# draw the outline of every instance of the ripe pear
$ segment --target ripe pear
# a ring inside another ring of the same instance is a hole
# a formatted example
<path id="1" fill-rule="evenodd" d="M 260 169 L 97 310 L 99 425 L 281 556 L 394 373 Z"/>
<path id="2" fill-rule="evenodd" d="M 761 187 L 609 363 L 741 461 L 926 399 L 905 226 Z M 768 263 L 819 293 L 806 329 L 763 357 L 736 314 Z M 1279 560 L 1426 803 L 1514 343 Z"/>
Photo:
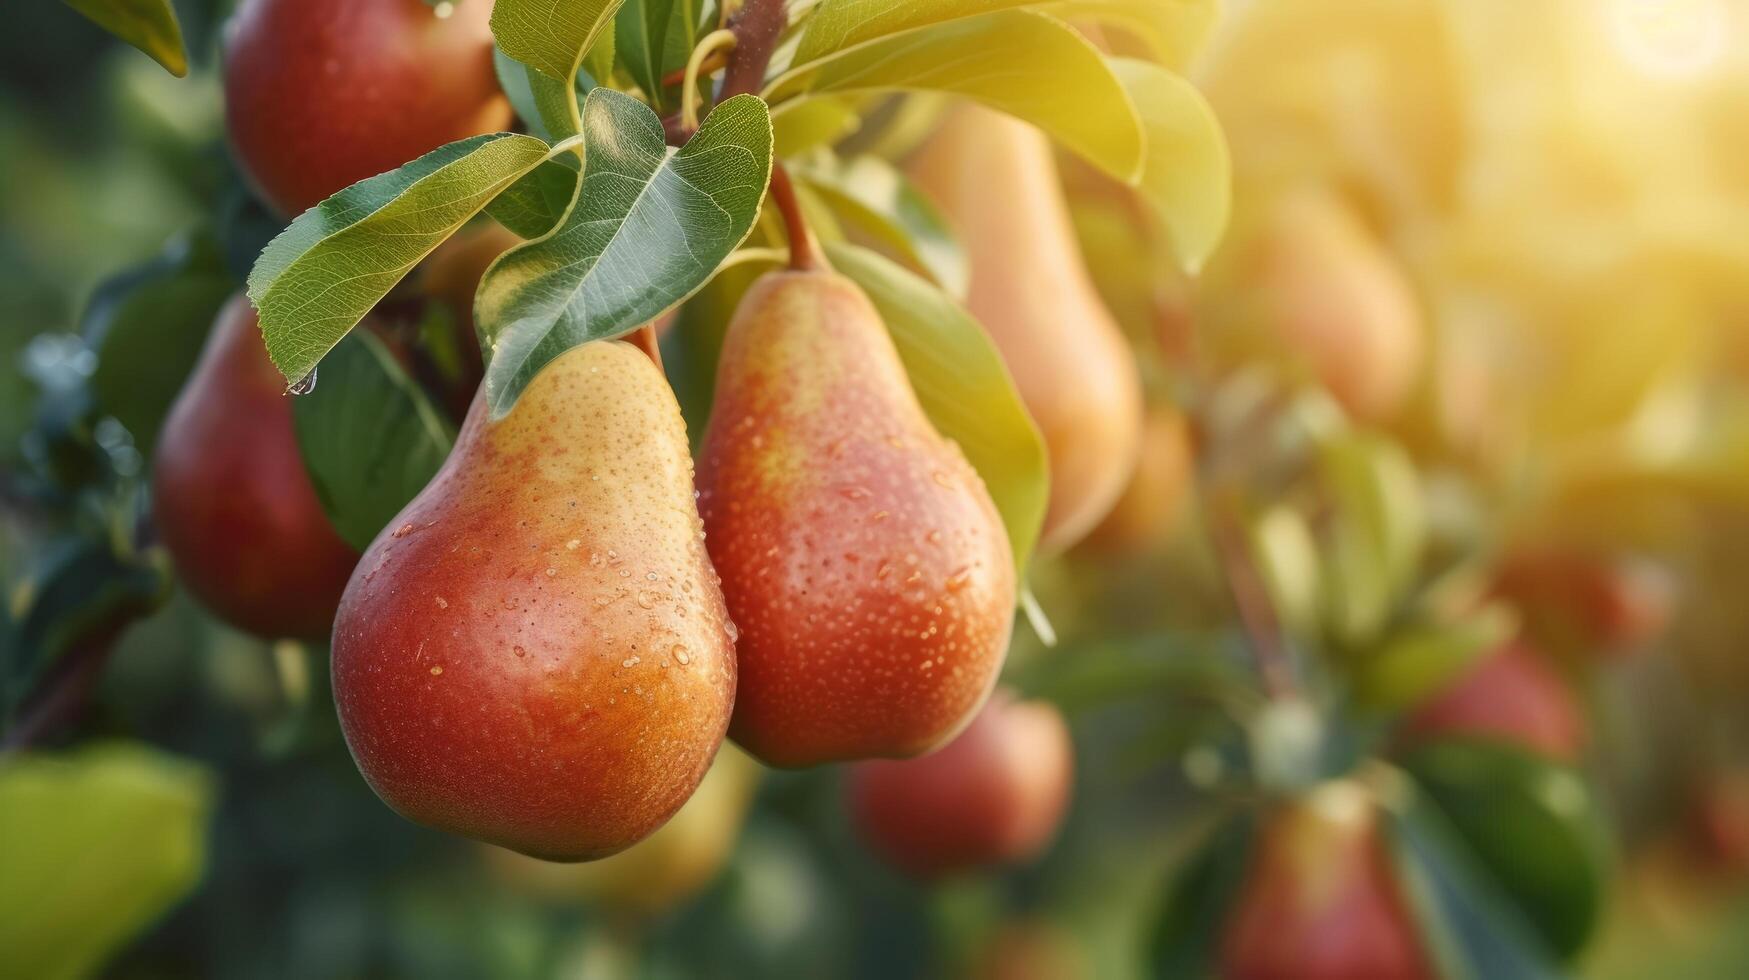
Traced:
<path id="1" fill-rule="evenodd" d="M 1070 796 L 1074 752 L 1067 724 L 1058 710 L 1048 702 L 1019 700 L 1008 691 L 997 691 L 966 730 L 940 750 L 916 759 L 864 761 L 853 767 L 848 788 L 850 809 L 855 825 L 871 848 L 900 870 L 922 879 L 1032 859 L 1051 841 L 1061 823 Z"/>
<path id="2" fill-rule="evenodd" d="M 648 357 L 623 342 L 593 342 L 563 353 L 535 376 L 508 415 L 493 421 L 483 397 L 477 399 L 446 465 L 367 550 L 343 596 L 333 635 L 333 686 L 342 729 L 362 774 L 385 802 L 411 820 L 554 861 L 606 857 L 644 838 L 676 812 L 698 785 L 723 739 L 737 683 L 731 623 L 703 544 L 684 425 L 671 390 Z"/>
<path id="3" fill-rule="evenodd" d="M 1513 603 L 1524 617 L 1527 633 L 1536 638 L 1543 649 L 1559 652 L 1580 660 L 1605 660 L 1643 650 L 1666 630 L 1676 607 L 1676 584 L 1670 572 L 1657 564 L 1630 556 L 1615 556 L 1557 544 L 1526 546 L 1506 558 L 1499 571 L 1493 593 Z"/>
<path id="4" fill-rule="evenodd" d="M 599 861 L 583 864 L 555 864 L 493 846 L 482 847 L 488 870 L 499 880 L 520 893 L 558 904 L 589 902 L 610 913 L 655 916 L 675 908 L 698 894 L 718 876 L 731 856 L 756 793 L 761 770 L 757 763 L 731 745 L 725 745 L 696 791 L 670 821 L 632 848 Z"/>
<path id="5" fill-rule="evenodd" d="M 297 443 L 285 381 L 270 360 L 252 307 L 241 293 L 223 306 L 196 366 L 168 414 L 153 461 L 153 511 L 158 534 L 174 560 L 179 578 L 202 604 L 225 622 L 265 638 L 321 639 L 329 632 L 341 593 L 359 557 L 334 531 L 305 469 Z"/>
<path id="6" fill-rule="evenodd" d="M 1528 644 L 1514 641 L 1489 654 L 1443 690 L 1415 709 L 1405 723 L 1405 735 L 1416 740 L 1454 736 L 1504 740 L 1562 762 L 1576 761 L 1587 739 L 1583 713 L 1564 679 Z"/>
<path id="7" fill-rule="evenodd" d="M 1221 977 L 1230 980 L 1433 980 L 1434 975 L 1379 834 L 1377 805 L 1367 788 L 1351 780 L 1339 780 L 1320 785 L 1303 797 L 1280 805 L 1264 819 L 1251 862 L 1224 929 L 1219 952 Z"/>
<path id="8" fill-rule="evenodd" d="M 972 271 L 967 306 L 993 339 L 1048 447 L 1052 491 L 1040 544 L 1047 551 L 1062 550 L 1083 538 L 1111 508 L 1124 488 L 1137 459 L 1143 411 L 1140 382 L 1132 351 L 1093 285 L 1078 248 L 1047 137 L 1030 126 L 990 110 L 968 105 L 955 110 L 912 162 L 909 172 L 952 221 L 969 256 Z"/>
<path id="9" fill-rule="evenodd" d="M 513 113 L 495 78 L 489 20 L 493 4 L 484 0 L 462 0 L 438 10 L 421 0 L 244 0 L 227 26 L 223 56 L 226 127 L 239 164 L 262 195 L 282 213 L 293 216 L 353 183 L 393 169 L 446 143 L 508 128 Z"/>
<path id="10" fill-rule="evenodd" d="M 1150 408 L 1145 421 L 1139 462 L 1119 500 L 1083 542 L 1083 549 L 1104 554 L 1140 553 L 1160 544 L 1182 516 L 1193 489 L 1195 460 L 1189 423 L 1182 412 L 1172 405 L 1162 404 Z"/>
<path id="11" fill-rule="evenodd" d="M 1352 207 L 1327 190 L 1305 190 L 1288 195 L 1275 206 L 1252 252 L 1250 288 L 1259 296 L 1268 326 L 1289 350 L 1305 361 L 1329 391 L 1355 417 L 1370 421 L 1386 420 L 1404 404 L 1421 371 L 1424 354 L 1424 326 L 1416 297 L 1400 261 L 1362 224 Z"/>
<path id="12" fill-rule="evenodd" d="M 740 684 L 730 735 L 771 766 L 796 767 L 849 759 L 914 756 L 945 742 L 963 726 L 991 690 L 1006 653 L 1016 595 L 1013 559 L 1004 527 L 983 483 L 955 445 L 939 436 L 926 418 L 877 311 L 857 286 L 830 271 L 785 271 L 765 275 L 747 292 L 729 326 L 719 364 L 713 411 L 700 454 L 700 503 L 709 549 L 739 633 Z"/>

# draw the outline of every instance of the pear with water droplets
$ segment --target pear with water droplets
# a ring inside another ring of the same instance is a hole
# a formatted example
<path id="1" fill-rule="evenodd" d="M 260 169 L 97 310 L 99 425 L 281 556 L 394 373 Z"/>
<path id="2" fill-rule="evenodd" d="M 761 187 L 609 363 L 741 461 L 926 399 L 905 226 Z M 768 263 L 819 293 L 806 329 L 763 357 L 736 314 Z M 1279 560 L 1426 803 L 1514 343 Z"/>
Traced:
<path id="1" fill-rule="evenodd" d="M 562 354 L 536 376 L 507 415 L 494 421 L 483 397 L 478 398 L 444 467 L 367 550 L 342 598 L 333 636 L 333 686 L 342 727 L 360 771 L 385 802 L 411 820 L 551 860 L 589 860 L 623 850 L 665 823 L 696 789 L 724 737 L 737 682 L 732 628 L 703 543 L 683 422 L 669 385 L 646 356 L 624 343 L 595 341 Z"/>
<path id="2" fill-rule="evenodd" d="M 1006 532 L 986 488 L 955 445 L 939 436 L 924 414 L 879 315 L 858 287 L 836 274 L 812 270 L 771 273 L 753 284 L 730 323 L 719 365 L 714 407 L 700 456 L 700 504 L 710 552 L 739 633 L 740 682 L 730 736 L 768 764 L 791 767 L 867 757 L 906 757 L 931 750 L 957 734 L 990 692 L 1006 652 L 1015 601 L 1015 573 Z"/>

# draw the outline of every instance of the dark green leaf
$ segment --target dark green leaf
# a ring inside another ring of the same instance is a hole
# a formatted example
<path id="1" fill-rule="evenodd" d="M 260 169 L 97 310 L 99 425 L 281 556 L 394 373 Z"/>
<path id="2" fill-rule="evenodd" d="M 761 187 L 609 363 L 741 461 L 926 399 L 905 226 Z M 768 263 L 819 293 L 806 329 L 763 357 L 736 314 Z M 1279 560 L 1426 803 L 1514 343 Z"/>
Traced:
<path id="1" fill-rule="evenodd" d="M 662 92 L 661 80 L 670 19 L 677 7 L 683 7 L 686 0 L 626 0 L 615 19 L 616 57 L 636 83 L 654 103 L 659 102 Z"/>
<path id="2" fill-rule="evenodd" d="M 1147 965 L 1150 976 L 1162 980 L 1186 980 L 1213 975 L 1222 925 L 1243 881 L 1249 863 L 1255 834 L 1254 820 L 1239 816 L 1220 825 L 1200 850 L 1168 881 L 1160 906 L 1153 919 Z"/>
<path id="3" fill-rule="evenodd" d="M 738 96 L 716 107 L 684 149 L 667 149 L 661 120 L 647 106 L 617 92 L 599 88 L 589 94 L 583 114 L 586 155 L 584 175 L 564 223 L 547 236 L 509 251 L 491 266 L 482 283 L 475 307 L 490 359 L 484 384 L 494 415 L 506 413 L 529 380 L 552 358 L 586 341 L 616 337 L 656 317 L 697 290 L 752 228 L 770 171 L 771 129 L 766 105 L 755 96 Z"/>
<path id="4" fill-rule="evenodd" d="M 219 309 L 236 287 L 215 242 L 207 235 L 184 235 L 172 241 L 155 260 L 102 283 L 94 293 L 81 321 L 81 332 L 99 358 L 90 382 L 97 410 L 113 416 L 129 430 L 141 452 L 149 455 L 159 427 L 196 360 Z"/>
<path id="5" fill-rule="evenodd" d="M 556 227 L 564 217 L 574 197 L 579 175 L 578 170 L 560 161 L 577 159 L 573 154 L 564 154 L 560 158 L 542 163 L 495 198 L 486 208 L 488 214 L 515 234 L 526 239 L 540 238 Z"/>
<path id="6" fill-rule="evenodd" d="M 22 754 L 0 762 L 0 926 L 0 944 L 8 977 L 69 978 L 94 974 L 112 952 L 186 895 L 200 878 L 205 860 L 205 836 L 215 792 L 207 771 L 182 759 L 132 744 L 116 743 L 91 746 L 73 754 Z"/>
<path id="7" fill-rule="evenodd" d="M 180 26 L 171 0 L 62 0 L 71 7 L 120 39 L 145 53 L 175 76 L 181 77 L 187 74 L 187 56 Z"/>
<path id="8" fill-rule="evenodd" d="M 1452 739 L 1426 745 L 1405 760 L 1405 767 L 1444 814 L 1492 880 L 1511 899 L 1557 955 L 1571 957 L 1583 944 L 1598 922 L 1608 881 L 1608 840 L 1597 803 L 1579 773 L 1509 745 L 1493 741 Z"/>
<path id="9" fill-rule="evenodd" d="M 320 360 L 414 265 L 482 209 L 493 198 L 549 156 L 549 145 L 531 136 L 492 133 L 449 144 L 391 172 L 352 185 L 297 218 L 260 256 L 248 280 L 249 296 L 258 310 L 269 354 L 290 383 L 310 375 Z"/>
<path id="10" fill-rule="evenodd" d="M 578 106 L 594 84 L 593 79 L 580 74 L 575 78 L 571 93 L 567 94 L 566 85 L 510 57 L 500 49 L 494 52 L 494 66 L 500 84 L 518 117 L 526 123 L 530 133 L 552 144 L 578 133 Z"/>
<path id="11" fill-rule="evenodd" d="M 1443 975 L 1455 980 L 1560 980 L 1563 974 L 1538 938 L 1492 881 L 1467 856 L 1465 848 L 1442 813 L 1413 792 L 1405 811 L 1393 815 L 1387 839 L 1396 853 L 1395 868 L 1423 927 L 1422 934 Z"/>
<path id="12" fill-rule="evenodd" d="M 294 402 L 294 422 L 300 448 L 315 490 L 338 534 L 360 552 L 427 483 L 444 461 L 454 440 L 453 431 L 380 340 L 362 330 L 337 346 L 324 366 L 322 386 Z"/>

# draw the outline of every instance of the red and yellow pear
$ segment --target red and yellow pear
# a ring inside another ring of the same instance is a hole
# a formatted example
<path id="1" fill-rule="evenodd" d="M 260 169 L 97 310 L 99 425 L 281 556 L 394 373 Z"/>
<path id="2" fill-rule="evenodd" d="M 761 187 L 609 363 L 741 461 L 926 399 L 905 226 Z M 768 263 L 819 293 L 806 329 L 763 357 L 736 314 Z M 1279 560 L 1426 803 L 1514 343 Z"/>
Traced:
<path id="1" fill-rule="evenodd" d="M 1369 790 L 1354 780 L 1324 782 L 1299 798 L 1276 804 L 1261 823 L 1251 862 L 1220 939 L 1218 975 L 1227 980 L 1432 980 L 1436 976 L 1392 867 L 1379 827 L 1379 809 Z"/>
<path id="2" fill-rule="evenodd" d="M 1078 247 L 1049 141 L 1033 127 L 988 109 L 968 105 L 955 110 L 910 164 L 909 171 L 953 223 L 971 262 L 968 308 L 985 327 L 1013 377 L 1021 397 L 1044 437 L 1049 455 L 1051 491 L 1040 547 L 1057 552 L 1081 540 L 1109 511 L 1125 487 L 1138 455 L 1143 411 L 1140 381 L 1132 351 L 1094 287 Z"/>
<path id="3" fill-rule="evenodd" d="M 853 821 L 867 845 L 900 871 L 925 879 L 1028 860 L 1047 847 L 1060 826 L 1071 792 L 1074 752 L 1066 722 L 1055 707 L 1044 701 L 1021 701 L 1006 691 L 997 691 L 966 730 L 938 751 L 915 759 L 858 762 L 849 775 L 849 805 Z"/>
<path id="4" fill-rule="evenodd" d="M 749 289 L 731 321 L 720 358 L 713 410 L 700 453 L 699 500 L 711 556 L 739 634 L 740 685 L 730 734 L 740 745 L 771 766 L 794 767 L 869 757 L 906 757 L 931 750 L 959 732 L 990 691 L 1006 654 L 1016 594 L 1013 560 L 1004 526 L 982 481 L 955 445 L 939 435 L 923 412 L 877 311 L 855 283 L 825 270 L 768 273 Z"/>
<path id="5" fill-rule="evenodd" d="M 731 624 L 701 538 L 686 433 L 672 390 L 648 358 L 626 343 L 592 341 L 558 356 L 535 376 L 507 414 L 493 420 L 483 396 L 477 400 L 444 467 L 367 550 L 342 599 L 333 634 L 333 687 L 342 729 L 362 774 L 385 802 L 411 820 L 551 860 L 591 860 L 623 850 L 661 826 L 692 795 L 722 741 L 735 695 L 736 671 Z"/>
<path id="6" fill-rule="evenodd" d="M 1250 254 L 1249 282 L 1242 288 L 1255 290 L 1269 328 L 1290 351 L 1304 362 L 1348 412 L 1365 421 L 1389 419 L 1404 404 L 1421 372 L 1425 342 L 1419 303 L 1401 264 L 1333 191 L 1306 190 L 1288 194 L 1275 204 Z"/>
<path id="7" fill-rule="evenodd" d="M 434 6 L 419 0 L 244 0 L 228 27 L 223 51 L 226 127 L 238 161 L 256 188 L 283 215 L 297 214 L 357 181 L 386 172 L 446 143 L 507 128 L 513 115 L 494 75 L 489 0 L 466 0 Z"/>
<path id="8" fill-rule="evenodd" d="M 153 509 L 157 532 L 173 559 L 181 581 L 206 608 L 233 626 L 266 638 L 320 639 L 328 634 L 342 592 L 359 556 L 332 528 L 305 469 L 297 442 L 285 380 L 270 361 L 254 310 L 240 293 L 221 310 L 200 358 L 165 420 L 153 465 Z"/>

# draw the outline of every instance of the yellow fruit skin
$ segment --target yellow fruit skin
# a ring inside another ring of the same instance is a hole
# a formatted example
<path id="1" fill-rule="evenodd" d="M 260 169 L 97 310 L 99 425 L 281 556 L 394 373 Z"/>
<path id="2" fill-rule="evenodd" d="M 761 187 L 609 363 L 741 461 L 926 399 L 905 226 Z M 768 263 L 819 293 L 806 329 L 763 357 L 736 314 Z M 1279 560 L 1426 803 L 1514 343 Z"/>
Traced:
<path id="1" fill-rule="evenodd" d="M 1040 544 L 1044 550 L 1059 551 L 1082 539 L 1110 509 L 1123 490 L 1137 459 L 1143 410 L 1139 378 L 1132 351 L 1094 287 L 1078 248 L 1048 139 L 1029 125 L 986 109 L 968 106 L 955 110 L 909 166 L 910 174 L 951 219 L 973 266 L 967 306 L 989 332 L 1045 440 L 1050 458 L 1051 496 Z"/>
<path id="2" fill-rule="evenodd" d="M 562 354 L 536 375 L 508 415 L 494 422 L 479 397 L 445 466 L 372 544 L 345 590 L 333 635 L 333 686 L 342 728 L 360 770 L 386 803 L 416 822 L 554 860 L 588 860 L 615 853 L 646 837 L 678 810 L 698 785 L 724 737 L 737 681 L 732 626 L 703 544 L 684 425 L 670 387 L 648 358 L 627 344 L 596 341 Z"/>
<path id="3" fill-rule="evenodd" d="M 1159 405 L 1150 410 L 1144 425 L 1139 463 L 1125 490 L 1106 517 L 1083 542 L 1084 549 L 1107 554 L 1140 552 L 1160 543 L 1183 514 L 1192 490 L 1195 460 L 1189 424 L 1183 414 L 1171 405 Z"/>

